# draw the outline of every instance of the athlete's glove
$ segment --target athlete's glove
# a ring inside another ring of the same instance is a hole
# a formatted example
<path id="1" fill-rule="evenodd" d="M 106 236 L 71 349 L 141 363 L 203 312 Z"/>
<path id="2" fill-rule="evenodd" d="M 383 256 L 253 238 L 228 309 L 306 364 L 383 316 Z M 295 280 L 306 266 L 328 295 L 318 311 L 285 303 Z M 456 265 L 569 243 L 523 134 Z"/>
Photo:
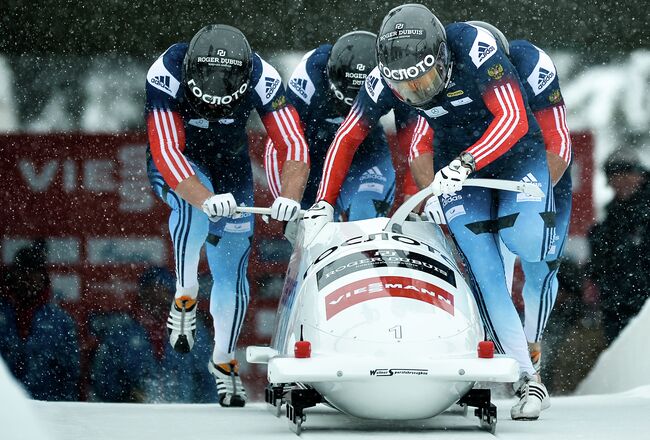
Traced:
<path id="1" fill-rule="evenodd" d="M 463 153 L 459 158 L 455 159 L 448 165 L 436 173 L 432 184 L 431 185 L 432 191 L 435 196 L 439 196 L 442 194 L 448 194 L 457 192 L 461 190 L 463 183 L 474 169 L 473 159 L 469 153 Z"/>
<path id="2" fill-rule="evenodd" d="M 283 197 L 277 197 L 274 202 L 271 208 L 271 218 L 280 221 L 291 221 L 296 220 L 299 214 L 300 210 L 300 204 L 296 201 L 292 199 Z"/>
<path id="3" fill-rule="evenodd" d="M 333 215 L 334 211 L 332 205 L 323 200 L 318 202 L 308 209 L 303 216 L 303 224 L 305 233 L 304 244 L 307 245 L 311 242 L 326 224 L 333 221 Z"/>
<path id="4" fill-rule="evenodd" d="M 202 207 L 203 212 L 207 215 L 211 221 L 216 222 L 222 217 L 230 217 L 235 213 L 237 206 L 234 196 L 230 193 L 224 193 L 222 194 L 217 194 L 210 197 L 203 202 Z"/>
<path id="5" fill-rule="evenodd" d="M 430 221 L 440 225 L 441 224 L 446 224 L 446 220 L 441 206 L 438 197 L 434 195 L 428 199 L 424 207 L 424 211 L 427 217 Z"/>

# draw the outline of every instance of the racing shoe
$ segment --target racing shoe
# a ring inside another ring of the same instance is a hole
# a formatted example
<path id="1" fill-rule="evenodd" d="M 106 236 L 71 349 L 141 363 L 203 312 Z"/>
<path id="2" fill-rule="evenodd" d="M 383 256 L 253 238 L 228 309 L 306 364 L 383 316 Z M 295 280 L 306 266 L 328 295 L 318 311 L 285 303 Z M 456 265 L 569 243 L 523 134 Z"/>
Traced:
<path id="1" fill-rule="evenodd" d="M 550 407 L 550 397 L 544 385 L 539 381 L 538 377 L 525 374 L 515 383 L 516 393 L 520 401 L 511 408 L 511 418 L 514 420 L 537 420 L 541 411 Z"/>
<path id="2" fill-rule="evenodd" d="M 239 365 L 236 360 L 231 360 L 229 363 L 215 364 L 211 359 L 208 365 L 208 371 L 212 374 L 216 381 L 219 400 L 220 405 L 224 407 L 244 407 L 247 400 L 247 396 L 240 377 L 238 373 Z"/>
<path id="3" fill-rule="evenodd" d="M 196 330 L 196 318 L 197 300 L 188 296 L 182 296 L 173 300 L 167 322 L 170 343 L 175 351 L 182 353 L 188 353 L 192 348 L 195 342 Z"/>

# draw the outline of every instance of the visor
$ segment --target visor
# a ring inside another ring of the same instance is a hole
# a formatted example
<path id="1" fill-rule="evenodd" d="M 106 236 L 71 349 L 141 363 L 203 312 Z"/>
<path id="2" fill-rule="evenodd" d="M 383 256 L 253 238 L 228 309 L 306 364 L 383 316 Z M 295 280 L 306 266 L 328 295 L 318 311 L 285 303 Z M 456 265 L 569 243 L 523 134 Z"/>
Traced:
<path id="1" fill-rule="evenodd" d="M 420 75 L 413 79 L 399 80 L 383 75 L 386 82 L 397 97 L 402 101 L 412 106 L 419 107 L 428 103 L 436 96 L 443 91 L 447 84 L 449 59 L 445 43 L 441 43 L 438 51 L 438 55 L 432 65 Z"/>

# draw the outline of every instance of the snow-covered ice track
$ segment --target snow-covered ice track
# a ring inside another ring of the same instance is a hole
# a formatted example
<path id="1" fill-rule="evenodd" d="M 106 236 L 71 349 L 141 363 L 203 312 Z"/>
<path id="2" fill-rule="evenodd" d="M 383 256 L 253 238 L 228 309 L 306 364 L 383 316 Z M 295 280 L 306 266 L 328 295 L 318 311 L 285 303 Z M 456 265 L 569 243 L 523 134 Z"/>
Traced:
<path id="1" fill-rule="evenodd" d="M 261 402 L 252 404 L 242 409 L 228 409 L 213 405 L 160 405 L 32 402 L 36 415 L 45 431 L 55 440 L 75 440 L 79 439 L 110 440 L 177 439 L 213 440 L 219 438 L 244 439 L 293 439 L 298 438 L 289 429 L 287 419 L 274 417 Z M 570 397 L 553 397 L 551 408 L 543 412 L 540 420 L 531 422 L 511 421 L 508 412 L 515 400 L 497 400 L 499 415 L 496 439 L 527 439 L 560 440 L 581 438 L 593 440 L 621 438 L 637 440 L 649 439 L 650 425 L 650 385 L 623 394 Z M 388 422 L 356 419 L 321 406 L 307 411 L 308 417 L 301 438 L 306 439 L 368 439 L 387 438 L 424 439 L 439 438 L 468 440 L 494 438 L 479 428 L 477 420 L 471 414 L 464 418 L 460 412 L 446 412 L 432 419 L 413 421 Z"/>

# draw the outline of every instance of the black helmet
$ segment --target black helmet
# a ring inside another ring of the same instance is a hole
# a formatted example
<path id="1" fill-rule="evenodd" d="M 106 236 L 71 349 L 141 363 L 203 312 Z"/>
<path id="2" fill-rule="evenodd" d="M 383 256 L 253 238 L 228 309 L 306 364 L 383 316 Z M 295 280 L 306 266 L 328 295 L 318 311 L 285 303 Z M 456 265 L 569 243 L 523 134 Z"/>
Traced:
<path id="1" fill-rule="evenodd" d="M 327 64 L 327 72 L 330 88 L 334 95 L 341 101 L 343 113 L 347 113 L 355 98 L 369 73 L 376 65 L 376 60 L 374 50 L 376 35 L 366 31 L 353 31 L 340 37 L 333 46 Z"/>
<path id="2" fill-rule="evenodd" d="M 381 26 L 376 46 L 378 64 L 382 76 L 397 97 L 402 101 L 412 106 L 424 108 L 447 86 L 451 73 L 451 58 L 447 48 L 445 29 L 435 15 L 425 6 L 418 4 L 407 4 L 392 9 L 384 19 Z"/>
<path id="3" fill-rule="evenodd" d="M 509 56 L 509 43 L 504 33 L 502 32 L 492 24 L 482 21 L 468 21 L 467 23 L 484 29 L 491 33 L 500 45 L 502 50 Z"/>
<path id="4" fill-rule="evenodd" d="M 233 113 L 236 108 L 243 100 L 249 86 L 252 68 L 252 53 L 248 42 L 242 32 L 233 27 L 225 25 L 208 25 L 197 32 L 190 42 L 183 64 L 183 83 L 185 87 L 185 94 L 190 104 L 199 115 L 208 120 L 216 120 Z"/>

